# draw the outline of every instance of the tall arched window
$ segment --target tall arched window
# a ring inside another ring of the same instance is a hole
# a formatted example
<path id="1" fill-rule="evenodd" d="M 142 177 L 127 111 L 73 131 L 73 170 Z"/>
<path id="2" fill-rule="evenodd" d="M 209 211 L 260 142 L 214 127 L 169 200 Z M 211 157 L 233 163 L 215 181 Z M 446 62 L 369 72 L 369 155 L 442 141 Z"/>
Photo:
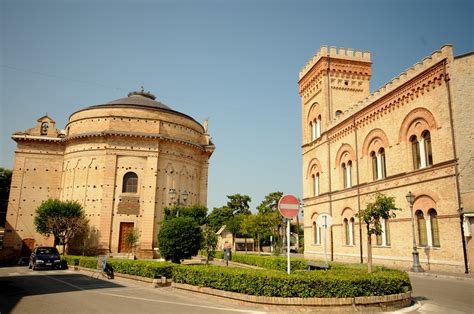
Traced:
<path id="1" fill-rule="evenodd" d="M 421 167 L 420 149 L 418 140 L 416 136 L 414 135 L 410 138 L 412 153 L 412 157 L 413 161 L 414 169 L 420 169 Z"/>
<path id="2" fill-rule="evenodd" d="M 429 131 L 424 131 L 422 134 L 423 149 L 424 151 L 425 166 L 431 166 L 433 163 L 432 151 L 431 144 L 431 136 Z"/>
<path id="3" fill-rule="evenodd" d="M 435 209 L 431 208 L 428 212 L 429 220 L 427 220 L 427 229 L 429 232 L 430 237 L 428 239 L 428 245 L 436 247 L 440 247 L 439 231 L 438 226 L 437 213 Z"/>
<path id="4" fill-rule="evenodd" d="M 414 167 L 416 169 L 424 168 L 433 164 L 433 160 L 431 142 L 431 136 L 429 131 L 425 130 L 422 134 L 419 141 L 415 135 L 410 138 L 412 148 L 412 152 Z"/>
<path id="5" fill-rule="evenodd" d="M 380 148 L 378 152 L 378 156 L 379 168 L 379 175 L 380 179 L 382 179 L 386 178 L 386 167 L 385 152 L 384 148 Z"/>
<path id="6" fill-rule="evenodd" d="M 351 175 L 352 161 L 349 160 L 347 163 L 346 170 L 346 182 L 345 187 L 347 188 L 351 187 Z"/>
<path id="7" fill-rule="evenodd" d="M 320 194 L 319 189 L 319 173 L 316 173 L 318 174 L 312 176 L 313 182 L 313 196 L 318 196 Z"/>
<path id="8" fill-rule="evenodd" d="M 315 139 L 315 127 L 312 121 L 309 123 L 309 127 L 311 134 L 311 141 L 314 141 Z"/>
<path id="9" fill-rule="evenodd" d="M 137 193 L 138 181 L 138 177 L 136 173 L 132 172 L 128 172 L 124 175 L 123 179 L 122 192 L 125 193 Z"/>
<path id="10" fill-rule="evenodd" d="M 341 165 L 341 169 L 343 176 L 343 184 L 344 188 L 348 187 L 346 186 L 347 178 L 347 171 L 346 167 L 347 168 L 345 163 L 342 163 Z"/>
<path id="11" fill-rule="evenodd" d="M 417 210 L 415 214 L 416 214 L 416 218 L 417 222 L 418 232 L 419 246 L 427 246 L 428 242 L 427 240 L 426 223 L 423 213 L 421 210 Z"/>
<path id="12" fill-rule="evenodd" d="M 317 118 L 316 129 L 316 138 L 319 138 L 321 135 L 321 116 L 320 114 Z"/>
<path id="13" fill-rule="evenodd" d="M 316 222 L 313 222 L 313 226 L 314 240 L 314 244 L 316 245 L 320 245 L 321 243 L 321 228 L 318 226 L 317 226 Z"/>
<path id="14" fill-rule="evenodd" d="M 382 219 L 380 223 L 381 225 L 381 229 L 382 233 L 381 234 L 376 236 L 376 244 L 379 246 L 390 246 L 390 239 L 389 224 L 388 220 Z"/>
<path id="15" fill-rule="evenodd" d="M 372 169 L 373 176 L 373 180 L 377 180 L 378 178 L 378 166 L 377 157 L 374 151 L 372 151 L 370 155 L 371 159 Z"/>
<path id="16" fill-rule="evenodd" d="M 345 242 L 346 245 L 354 245 L 354 227 L 355 221 L 353 217 L 349 219 L 345 218 L 343 221 L 344 224 Z"/>

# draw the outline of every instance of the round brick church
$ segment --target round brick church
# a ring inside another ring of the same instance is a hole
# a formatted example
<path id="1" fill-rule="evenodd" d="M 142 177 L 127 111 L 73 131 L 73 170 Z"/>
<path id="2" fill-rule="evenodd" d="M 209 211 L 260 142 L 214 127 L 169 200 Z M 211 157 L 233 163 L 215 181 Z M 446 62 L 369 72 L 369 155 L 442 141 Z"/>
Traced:
<path id="1" fill-rule="evenodd" d="M 91 227 L 88 246 L 98 251 L 114 253 L 128 252 L 123 236 L 132 229 L 137 229 L 140 235 L 137 252 L 140 257 L 156 257 L 157 236 L 163 217 L 163 207 L 179 204 L 184 205 L 207 204 L 208 161 L 215 148 L 207 131 L 207 120 L 202 125 L 188 115 L 179 112 L 156 100 L 155 95 L 143 91 L 129 93 L 128 97 L 85 108 L 72 114 L 64 130 L 57 129 L 53 120 L 47 116 L 39 118 L 35 127 L 12 135 L 17 144 L 5 233 L 4 253 L 16 254 L 30 250 L 36 246 L 52 244 L 53 239 L 43 237 L 36 232 L 33 223 L 36 208 L 46 199 L 76 200 L 82 204 Z"/>

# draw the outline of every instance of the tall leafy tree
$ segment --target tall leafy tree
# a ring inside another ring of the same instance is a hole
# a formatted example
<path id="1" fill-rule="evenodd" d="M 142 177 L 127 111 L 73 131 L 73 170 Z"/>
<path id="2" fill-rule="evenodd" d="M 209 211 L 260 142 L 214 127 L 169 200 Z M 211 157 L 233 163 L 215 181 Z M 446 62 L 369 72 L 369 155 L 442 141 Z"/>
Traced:
<path id="1" fill-rule="evenodd" d="M 166 260 L 170 260 L 174 263 L 180 263 L 180 259 L 190 258 L 197 254 L 203 240 L 202 230 L 194 219 L 189 217 L 181 217 L 183 216 L 172 219 L 164 220 L 158 235 L 159 247 L 160 253 Z"/>
<path id="2" fill-rule="evenodd" d="M 84 232 L 88 226 L 88 222 L 86 218 L 81 204 L 76 201 L 61 201 L 57 199 L 48 199 L 39 206 L 36 211 L 36 215 L 34 219 L 34 224 L 37 232 L 45 236 L 50 236 L 51 234 L 56 238 L 60 239 L 63 246 L 63 255 L 66 251 L 66 247 L 75 236 Z"/>
<path id="3" fill-rule="evenodd" d="M 226 227 L 228 231 L 232 233 L 232 242 L 234 246 L 234 251 L 235 249 L 235 237 L 238 236 L 243 235 L 242 232 L 242 223 L 245 215 L 243 214 L 239 214 L 231 217 L 226 223 Z"/>
<path id="4" fill-rule="evenodd" d="M 204 251 L 206 255 L 206 264 L 208 264 L 210 259 L 211 258 L 215 256 L 218 239 L 217 234 L 208 226 L 204 226 L 203 229 L 203 238 L 202 247 L 201 247 Z"/>
<path id="5" fill-rule="evenodd" d="M 359 211 L 356 216 L 366 224 L 367 235 L 368 269 L 368 273 L 372 273 L 372 235 L 382 235 L 381 219 L 387 219 L 396 217 L 395 211 L 401 210 L 395 206 L 395 198 L 379 193 L 377 193 L 373 202 L 367 203 L 366 208 Z"/>
<path id="6" fill-rule="evenodd" d="M 226 225 L 229 220 L 234 216 L 231 209 L 225 206 L 217 208 L 214 208 L 207 218 L 208 224 L 210 228 L 216 232 L 224 225 Z"/>
<path id="7" fill-rule="evenodd" d="M 260 214 L 267 214 L 278 211 L 278 203 L 283 194 L 282 192 L 272 192 L 265 196 L 265 197 L 261 204 L 257 206 L 257 209 Z"/>
<path id="8" fill-rule="evenodd" d="M 232 210 L 233 215 L 240 214 L 251 214 L 250 207 L 251 198 L 247 195 L 235 194 L 233 195 L 227 195 L 228 200 L 227 205 L 228 208 Z"/>
<path id="9" fill-rule="evenodd" d="M 177 217 L 187 217 L 191 218 L 196 221 L 197 224 L 201 226 L 207 224 L 207 214 L 208 208 L 202 205 L 195 205 L 188 207 L 180 206 L 166 207 L 164 210 L 165 220 L 171 219 Z"/>

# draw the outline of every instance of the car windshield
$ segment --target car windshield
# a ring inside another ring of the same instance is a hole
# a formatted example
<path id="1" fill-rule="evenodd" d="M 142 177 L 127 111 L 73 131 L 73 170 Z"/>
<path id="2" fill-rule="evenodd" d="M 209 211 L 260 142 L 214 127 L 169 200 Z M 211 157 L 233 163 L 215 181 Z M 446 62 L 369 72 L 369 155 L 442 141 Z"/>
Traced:
<path id="1" fill-rule="evenodd" d="M 58 254 L 58 252 L 56 248 L 38 248 L 37 250 L 37 254 Z"/>

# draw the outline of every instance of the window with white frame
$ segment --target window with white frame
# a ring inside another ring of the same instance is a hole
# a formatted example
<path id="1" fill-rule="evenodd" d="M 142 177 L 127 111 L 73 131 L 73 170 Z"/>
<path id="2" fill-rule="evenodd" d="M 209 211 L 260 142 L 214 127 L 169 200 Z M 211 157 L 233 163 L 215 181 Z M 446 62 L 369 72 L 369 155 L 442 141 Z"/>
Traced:
<path id="1" fill-rule="evenodd" d="M 385 219 L 382 219 L 380 223 L 381 225 L 381 234 L 376 236 L 376 244 L 379 246 L 390 246 L 390 236 L 389 225 L 389 221 Z"/>
<path id="2" fill-rule="evenodd" d="M 342 163 L 341 168 L 342 168 L 343 176 L 343 180 L 344 188 L 348 188 L 352 186 L 351 177 L 352 160 L 351 162 L 350 160 L 346 163 Z"/>
<path id="3" fill-rule="evenodd" d="M 316 174 L 312 176 L 313 184 L 313 196 L 319 196 L 320 192 L 320 190 L 319 173 L 316 173 Z"/>
<path id="4" fill-rule="evenodd" d="M 355 221 L 353 217 L 349 219 L 345 218 L 343 221 L 344 223 L 345 237 L 345 244 L 348 245 L 354 245 L 354 229 Z"/>
<path id="5" fill-rule="evenodd" d="M 321 228 L 315 223 L 317 222 L 313 222 L 313 236 L 314 244 L 316 245 L 320 245 L 321 243 Z"/>
<path id="6" fill-rule="evenodd" d="M 373 180 L 377 180 L 384 179 L 386 176 L 386 169 L 385 152 L 384 148 L 380 148 L 377 153 L 373 150 L 370 155 L 371 159 L 372 166 Z"/>
<path id="7" fill-rule="evenodd" d="M 431 136 L 429 131 L 425 130 L 418 139 L 416 135 L 411 136 L 410 139 L 412 150 L 412 155 L 414 167 L 415 169 L 419 169 L 424 168 L 433 164 L 433 160 L 431 144 Z"/>
<path id="8" fill-rule="evenodd" d="M 438 223 L 437 214 L 436 209 L 432 208 L 428 210 L 428 216 L 426 220 L 423 213 L 421 210 L 417 210 L 415 214 L 416 215 L 418 234 L 419 246 L 440 247 L 440 241 Z"/>

